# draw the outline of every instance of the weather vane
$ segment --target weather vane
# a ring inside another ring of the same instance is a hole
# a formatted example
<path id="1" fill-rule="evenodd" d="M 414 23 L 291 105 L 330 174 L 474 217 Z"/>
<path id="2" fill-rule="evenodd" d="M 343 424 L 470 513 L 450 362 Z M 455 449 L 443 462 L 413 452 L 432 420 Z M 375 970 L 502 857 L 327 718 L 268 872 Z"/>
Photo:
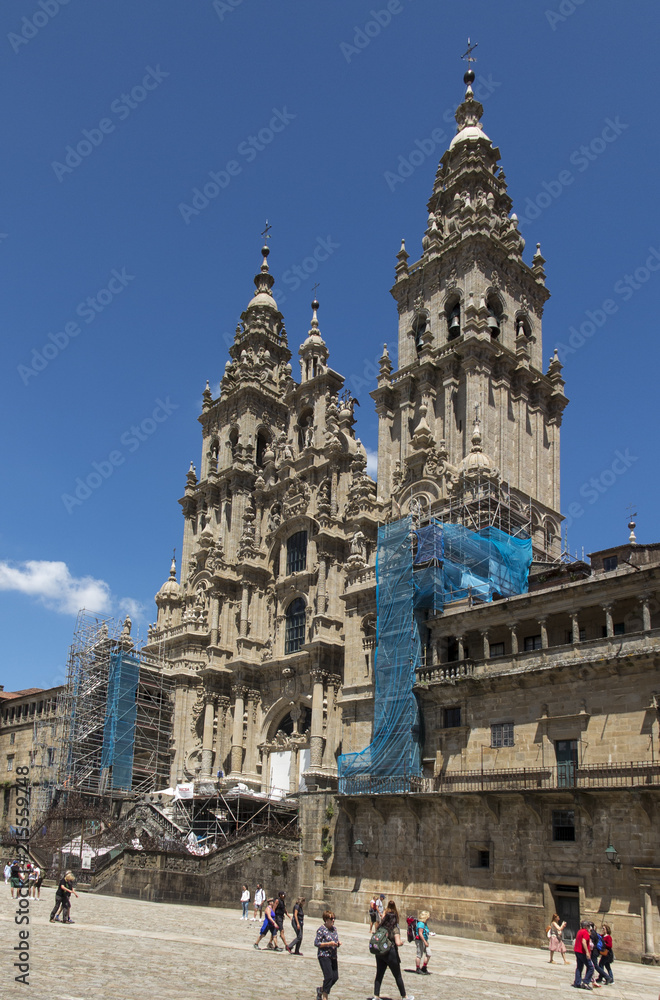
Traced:
<path id="1" fill-rule="evenodd" d="M 319 286 L 319 284 L 320 283 L 316 282 L 313 287 L 312 289 L 315 300 L 317 298 L 316 291 Z"/>
<path id="2" fill-rule="evenodd" d="M 460 58 L 467 60 L 469 69 L 471 69 L 470 63 L 477 61 L 475 57 L 471 54 L 477 46 L 478 42 L 471 46 L 471 41 L 468 36 L 468 47 L 465 53 Z"/>
<path id="3" fill-rule="evenodd" d="M 262 232 L 261 234 L 264 238 L 266 240 L 271 238 L 270 235 L 270 229 L 273 227 L 269 225 L 267 218 L 265 228 Z"/>

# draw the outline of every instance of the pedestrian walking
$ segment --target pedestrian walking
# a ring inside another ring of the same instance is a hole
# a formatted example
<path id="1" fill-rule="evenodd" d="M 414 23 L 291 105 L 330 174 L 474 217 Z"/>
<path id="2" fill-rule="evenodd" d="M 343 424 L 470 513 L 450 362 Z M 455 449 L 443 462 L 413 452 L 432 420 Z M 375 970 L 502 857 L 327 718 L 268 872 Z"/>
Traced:
<path id="1" fill-rule="evenodd" d="M 370 938 L 374 930 L 380 919 L 377 901 L 377 894 L 374 893 L 369 903 L 369 909 L 368 913 L 369 919 L 369 934 Z"/>
<path id="2" fill-rule="evenodd" d="M 269 899 L 266 905 L 264 919 L 260 929 L 260 934 L 254 945 L 255 950 L 259 950 L 259 944 L 263 937 L 270 933 L 272 939 L 266 947 L 271 950 L 278 950 L 276 944 L 276 939 L 278 928 L 273 908 L 273 900 Z"/>
<path id="3" fill-rule="evenodd" d="M 8 884 L 11 876 L 11 865 L 8 861 L 4 867 L 4 874 L 5 884 Z"/>
<path id="4" fill-rule="evenodd" d="M 594 967 L 591 958 L 591 952 L 590 921 L 582 921 L 574 942 L 574 952 L 576 960 L 576 968 L 573 986 L 577 988 L 592 990 L 591 982 L 594 972 Z"/>
<path id="5" fill-rule="evenodd" d="M 595 983 L 606 982 L 610 984 L 614 983 L 613 975 L 611 971 L 611 963 L 614 959 L 613 948 L 612 934 L 610 925 L 604 923 L 601 928 L 601 932 L 603 947 L 600 954 L 599 971 L 599 976 Z"/>
<path id="6" fill-rule="evenodd" d="M 44 877 L 44 871 L 37 866 L 36 868 L 37 876 L 35 880 L 33 894 L 35 899 L 40 900 L 40 891 L 43 883 Z"/>
<path id="7" fill-rule="evenodd" d="M 422 974 L 429 974 L 427 967 L 431 956 L 430 949 L 428 945 L 428 941 L 430 932 L 427 922 L 430 915 L 428 911 L 422 910 L 419 914 L 416 924 L 415 933 L 416 955 L 416 972 Z"/>
<path id="8" fill-rule="evenodd" d="M 563 938 L 563 932 L 566 925 L 566 921 L 562 922 L 558 914 L 554 912 L 551 922 L 546 929 L 546 933 L 548 938 L 550 955 L 549 963 L 553 964 L 555 953 L 559 953 L 562 957 L 565 964 L 569 964 L 566 958 L 566 947 Z"/>
<path id="9" fill-rule="evenodd" d="M 72 894 L 78 899 L 78 894 L 73 887 L 75 880 L 73 876 L 73 872 L 68 871 L 58 880 L 57 887 L 55 894 L 55 905 L 52 910 L 50 916 L 51 925 L 55 920 L 59 920 L 58 913 L 61 907 L 62 913 L 62 924 L 72 924 L 71 913 L 71 898 Z"/>
<path id="10" fill-rule="evenodd" d="M 598 973 L 598 977 L 593 983 L 594 986 L 600 986 L 609 983 L 609 976 L 605 971 L 601 964 L 602 956 L 606 950 L 602 934 L 596 930 L 595 924 L 592 922 L 589 927 L 591 943 L 591 960 L 593 964 L 595 972 Z"/>
<path id="11" fill-rule="evenodd" d="M 378 916 L 378 923 L 380 923 L 384 917 L 385 907 L 385 894 L 379 894 L 375 899 Z"/>
<path id="12" fill-rule="evenodd" d="M 19 898 L 19 890 L 23 887 L 24 883 L 23 875 L 19 859 L 12 862 L 10 876 L 10 882 L 11 898 Z"/>
<path id="13" fill-rule="evenodd" d="M 263 907 L 266 899 L 266 895 L 261 883 L 257 883 L 253 902 L 254 908 L 254 915 L 252 920 L 256 921 L 263 918 Z"/>
<path id="14" fill-rule="evenodd" d="M 41 876 L 41 869 L 35 864 L 33 864 L 28 874 L 28 895 L 34 899 L 38 898 L 36 889 L 37 883 Z"/>
<path id="15" fill-rule="evenodd" d="M 248 917 L 250 898 L 250 892 L 248 887 L 245 883 L 242 886 L 241 902 L 242 906 L 242 914 L 241 919 L 246 921 L 250 918 Z"/>
<path id="16" fill-rule="evenodd" d="M 373 1000 L 380 1000 L 380 990 L 385 971 L 389 968 L 395 980 L 401 997 L 405 1000 L 414 1000 L 413 996 L 407 994 L 401 973 L 400 959 L 398 949 L 402 944 L 400 933 L 398 912 L 395 902 L 390 900 L 387 904 L 383 918 L 378 925 L 377 931 L 386 930 L 387 946 L 385 951 L 375 951 L 376 963 L 376 974 L 374 988 Z"/>
<path id="17" fill-rule="evenodd" d="M 291 944 L 287 947 L 287 951 L 291 954 L 302 955 L 300 948 L 303 937 L 304 915 L 304 909 L 305 897 L 299 897 L 294 905 L 291 923 L 295 936 Z"/>
<path id="18" fill-rule="evenodd" d="M 287 943 L 285 939 L 283 927 L 285 917 L 289 917 L 285 904 L 286 894 L 285 892 L 279 892 L 274 907 L 274 915 L 280 937 L 285 948 L 287 948 Z"/>
<path id="19" fill-rule="evenodd" d="M 315 938 L 314 945 L 318 950 L 318 959 L 323 977 L 322 986 L 317 988 L 316 1000 L 327 1000 L 332 987 L 338 980 L 338 969 L 337 950 L 341 945 L 335 925 L 335 915 L 331 910 L 325 910 L 322 915 L 323 924 L 318 928 Z"/>

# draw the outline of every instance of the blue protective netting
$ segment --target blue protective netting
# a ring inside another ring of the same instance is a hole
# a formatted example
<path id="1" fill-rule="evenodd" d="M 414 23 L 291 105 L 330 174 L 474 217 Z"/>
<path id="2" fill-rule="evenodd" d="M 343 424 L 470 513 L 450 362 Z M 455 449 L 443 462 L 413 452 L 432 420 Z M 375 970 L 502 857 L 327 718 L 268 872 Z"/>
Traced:
<path id="1" fill-rule="evenodd" d="M 101 771 L 108 770 L 108 786 L 115 789 L 130 790 L 132 786 L 132 777 L 137 706 L 136 697 L 139 675 L 139 660 L 123 652 L 118 652 L 110 656 L 106 709 L 101 760 Z"/>
<path id="2" fill-rule="evenodd" d="M 400 778 L 402 787 L 410 777 L 421 773 L 419 737 L 419 712 L 413 689 L 415 673 L 421 662 L 421 644 L 413 613 L 414 592 L 412 546 L 412 518 L 406 518 L 379 528 L 376 568 L 377 594 L 377 649 L 376 654 L 373 739 L 364 751 L 340 755 L 338 763 L 341 791 L 360 790 L 360 776 Z M 387 790 L 406 790 L 399 787 Z"/>
<path id="3" fill-rule="evenodd" d="M 415 606 L 440 610 L 446 603 L 470 597 L 489 602 L 496 595 L 506 597 L 525 592 L 527 588 L 528 574 L 532 559 L 532 544 L 530 538 L 515 538 L 494 527 L 487 527 L 475 532 L 463 526 L 435 521 L 417 531 L 417 550 L 415 556 Z"/>
<path id="4" fill-rule="evenodd" d="M 339 790 L 344 793 L 406 791 L 410 786 L 410 778 L 421 773 L 420 714 L 413 688 L 421 661 L 420 628 L 427 608 L 440 613 L 446 604 L 466 597 L 491 602 L 494 596 L 506 597 L 526 592 L 533 545 L 530 538 L 515 538 L 492 526 L 475 532 L 462 526 L 434 521 L 414 532 L 411 516 L 379 528 L 376 568 L 377 598 L 377 624 L 373 739 L 362 752 L 344 754 L 339 757 Z"/>

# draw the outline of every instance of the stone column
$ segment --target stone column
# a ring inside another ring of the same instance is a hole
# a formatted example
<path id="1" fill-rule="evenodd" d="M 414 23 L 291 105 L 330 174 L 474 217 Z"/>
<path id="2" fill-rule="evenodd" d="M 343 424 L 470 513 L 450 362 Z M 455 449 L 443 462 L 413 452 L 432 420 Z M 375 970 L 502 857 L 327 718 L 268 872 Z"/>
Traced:
<path id="1" fill-rule="evenodd" d="M 231 773 L 237 775 L 241 773 L 243 760 L 243 729 L 244 703 L 246 688 L 241 685 L 235 685 L 232 689 L 232 694 L 234 697 L 234 714 L 231 753 Z"/>
<path id="2" fill-rule="evenodd" d="M 249 598 L 249 585 L 243 582 L 242 589 L 239 626 L 239 637 L 246 637 L 248 633 L 248 620 Z"/>
<path id="3" fill-rule="evenodd" d="M 257 762 L 256 735 L 258 706 L 261 696 L 259 690 L 252 689 L 247 692 L 247 709 L 248 719 L 247 742 L 244 770 L 250 773 L 256 773 Z"/>
<path id="4" fill-rule="evenodd" d="M 651 628 L 651 618 L 650 603 L 652 595 L 648 594 L 644 594 L 639 598 L 642 609 L 642 626 L 644 631 L 649 631 Z"/>
<path id="5" fill-rule="evenodd" d="M 571 641 L 574 645 L 580 641 L 579 628 L 579 617 L 577 612 L 570 613 L 571 625 Z"/>
<path id="6" fill-rule="evenodd" d="M 230 703 L 229 697 L 223 696 L 217 699 L 217 723 L 216 750 L 214 766 L 214 775 L 215 777 L 220 769 L 224 770 L 225 747 L 224 744 L 226 717 Z"/>
<path id="7" fill-rule="evenodd" d="M 612 603 L 607 603 L 602 605 L 601 606 L 605 613 L 606 623 L 606 636 L 611 638 L 614 634 L 614 630 L 612 611 Z"/>
<path id="8" fill-rule="evenodd" d="M 203 731 L 203 740 L 201 760 L 200 778 L 205 779 L 210 779 L 213 760 L 213 738 L 214 718 L 215 717 L 213 696 L 209 693 L 205 693 L 205 697 Z"/>
<path id="9" fill-rule="evenodd" d="M 331 517 L 336 518 L 338 511 L 338 479 L 339 473 L 336 464 L 333 464 L 331 475 L 331 495 L 330 499 Z"/>
<path id="10" fill-rule="evenodd" d="M 322 767 L 323 749 L 323 704 L 325 671 L 315 668 L 310 671 L 313 684 L 310 748 L 310 768 L 313 769 Z"/>
<path id="11" fill-rule="evenodd" d="M 289 782 L 289 790 L 290 794 L 295 794 L 298 790 L 299 753 L 299 749 L 297 745 L 292 745 L 291 752 L 291 758 Z"/>
<path id="12" fill-rule="evenodd" d="M 542 617 L 537 619 L 541 629 L 541 649 L 547 649 L 548 647 L 547 617 Z"/>
<path id="13" fill-rule="evenodd" d="M 217 646 L 219 635 L 219 597 L 217 593 L 213 592 L 211 595 L 210 618 L 210 644 L 212 647 Z"/>
<path id="14" fill-rule="evenodd" d="M 319 904 L 323 905 L 324 887 L 324 878 L 325 860 L 320 854 L 314 858 L 314 871 L 313 894 L 313 901 Z"/>
<path id="15" fill-rule="evenodd" d="M 458 650 L 458 660 L 462 662 L 465 658 L 465 650 L 464 641 L 465 637 L 462 635 L 458 635 L 456 639 Z"/>
<path id="16" fill-rule="evenodd" d="M 334 755 L 334 747 L 338 738 L 335 729 L 336 722 L 335 717 L 335 703 L 338 689 L 341 682 L 340 676 L 330 674 L 327 680 L 327 689 L 326 700 L 327 704 L 326 713 L 327 722 L 323 766 L 329 768 L 333 768 L 335 764 Z"/>
<path id="17" fill-rule="evenodd" d="M 327 570 L 326 557 L 323 555 L 319 555 L 318 581 L 317 592 L 317 614 L 325 614 L 327 606 L 326 591 L 326 576 Z"/>
<path id="18" fill-rule="evenodd" d="M 482 644 L 483 658 L 488 659 L 490 655 L 489 633 L 487 629 L 481 629 L 480 632 L 482 639 Z"/>
<path id="19" fill-rule="evenodd" d="M 517 624 L 515 623 L 509 623 L 508 626 L 510 633 L 511 651 L 512 655 L 518 654 L 519 650 Z"/>
<path id="20" fill-rule="evenodd" d="M 261 793 L 267 793 L 269 789 L 269 751 L 264 747 L 260 748 L 261 770 Z"/>
<path id="21" fill-rule="evenodd" d="M 653 927 L 653 913 L 652 890 L 651 885 L 640 885 L 643 932 L 643 955 L 652 957 L 655 953 Z"/>

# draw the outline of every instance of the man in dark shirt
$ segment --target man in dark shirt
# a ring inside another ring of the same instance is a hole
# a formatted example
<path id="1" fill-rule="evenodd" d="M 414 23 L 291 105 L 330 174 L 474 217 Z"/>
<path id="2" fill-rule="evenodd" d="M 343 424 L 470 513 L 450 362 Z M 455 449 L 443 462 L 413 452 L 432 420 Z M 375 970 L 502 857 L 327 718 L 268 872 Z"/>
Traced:
<path id="1" fill-rule="evenodd" d="M 285 904 L 286 892 L 279 892 L 274 908 L 274 914 L 280 937 L 285 948 L 288 948 L 285 938 L 283 928 L 285 917 L 289 917 Z"/>

